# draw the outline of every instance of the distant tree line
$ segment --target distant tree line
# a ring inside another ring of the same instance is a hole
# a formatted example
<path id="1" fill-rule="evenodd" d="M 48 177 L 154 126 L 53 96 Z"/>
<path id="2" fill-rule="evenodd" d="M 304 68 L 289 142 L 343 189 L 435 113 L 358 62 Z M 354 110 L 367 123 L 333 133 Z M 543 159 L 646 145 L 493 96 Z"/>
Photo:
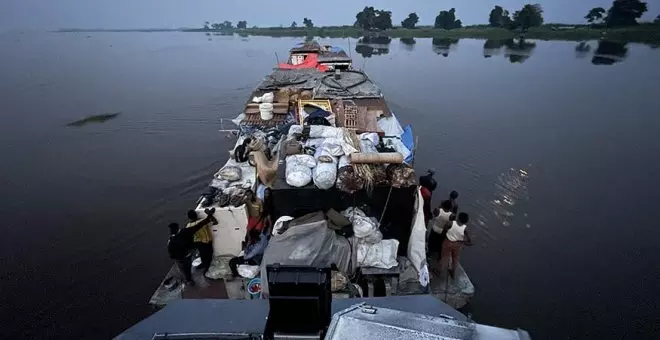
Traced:
<path id="1" fill-rule="evenodd" d="M 647 3 L 640 0 L 614 0 L 609 10 L 601 7 L 592 8 L 584 18 L 592 25 L 604 25 L 608 27 L 616 27 L 636 25 L 639 18 L 648 10 Z M 517 29 L 525 31 L 533 27 L 541 26 L 544 22 L 543 9 L 540 4 L 526 4 L 521 9 L 511 12 L 498 5 L 491 9 L 488 20 L 489 26 L 513 30 Z M 392 19 L 392 12 L 382 9 L 377 9 L 372 6 L 365 6 L 363 10 L 356 14 L 353 26 L 368 31 L 374 31 L 385 30 L 393 28 Z M 435 18 L 433 28 L 449 30 L 463 27 L 462 21 L 457 18 L 455 7 L 448 10 L 442 10 Z M 401 28 L 416 29 L 420 17 L 413 11 L 401 23 Z M 228 21 L 211 24 L 207 21 L 203 28 L 207 30 L 224 30 L 233 28 L 232 23 Z M 302 28 L 308 29 L 315 28 L 312 20 L 305 17 L 300 27 L 294 20 L 289 27 L 293 29 Z M 239 21 L 235 28 L 240 29 L 247 28 L 247 21 Z M 653 22 L 660 24 L 660 15 L 658 15 Z"/>
<path id="2" fill-rule="evenodd" d="M 206 30 L 230 30 L 234 28 L 233 23 L 230 21 L 225 21 L 221 23 L 211 23 L 208 21 L 206 21 L 203 27 Z M 235 28 L 238 29 L 246 29 L 247 27 L 247 21 L 238 21 Z"/>

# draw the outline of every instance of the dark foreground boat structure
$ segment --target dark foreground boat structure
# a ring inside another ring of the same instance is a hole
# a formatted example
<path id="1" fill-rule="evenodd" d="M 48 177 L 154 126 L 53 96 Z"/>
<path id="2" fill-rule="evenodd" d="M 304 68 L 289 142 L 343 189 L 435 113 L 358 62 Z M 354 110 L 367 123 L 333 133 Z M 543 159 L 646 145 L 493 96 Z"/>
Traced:
<path id="1" fill-rule="evenodd" d="M 531 338 L 524 330 L 510 330 L 478 324 L 471 321 L 463 315 L 430 295 L 395 296 L 376 298 L 339 299 L 333 301 L 330 293 L 331 277 L 329 269 L 324 270 L 287 266 L 268 266 L 269 280 L 272 291 L 269 299 L 241 300 L 180 300 L 172 303 L 157 313 L 120 334 L 116 339 L 347 339 L 381 340 L 386 339 L 459 339 L 526 340 Z"/>
<path id="2" fill-rule="evenodd" d="M 277 66 L 252 93 L 242 113 L 233 121 L 238 125 L 236 147 L 229 151 L 229 160 L 216 174 L 195 208 L 201 215 L 208 207 L 215 207 L 215 217 L 220 223 L 211 227 L 214 257 L 209 272 L 194 271 L 195 285 L 184 285 L 176 267 L 172 268 L 150 300 L 151 305 L 162 306 L 177 301 L 123 334 L 123 338 L 153 337 L 174 339 L 170 333 L 200 333 L 194 336 L 224 339 L 216 334 L 239 333 L 247 340 L 264 333 L 267 337 L 288 332 L 271 329 L 283 317 L 304 325 L 304 313 L 295 317 L 282 310 L 281 301 L 291 301 L 291 291 L 281 294 L 281 284 L 271 287 L 275 277 L 293 284 L 295 295 L 311 295 L 299 286 L 302 274 L 279 272 L 273 268 L 295 266 L 325 273 L 314 280 L 320 286 L 312 289 L 315 301 L 327 307 L 323 320 L 316 323 L 323 336 L 334 339 L 352 338 L 350 332 L 368 332 L 352 328 L 373 309 L 376 317 L 368 322 L 370 329 L 398 327 L 405 321 L 411 333 L 442 334 L 446 331 L 456 335 L 455 339 L 472 338 L 492 328 L 471 323 L 453 309 L 463 307 L 474 293 L 474 288 L 462 267 L 455 268 L 455 278 L 435 277 L 430 274 L 426 251 L 426 229 L 417 177 L 413 169 L 415 146 L 411 125 L 402 126 L 387 104 L 378 86 L 363 72 L 352 68 L 350 59 L 341 48 L 305 43 L 292 49 L 288 62 Z M 262 259 L 237 266 L 240 277 L 232 278 L 228 261 L 243 254 L 246 236 L 251 229 L 261 230 L 268 241 Z M 353 307 L 361 298 L 390 297 L 366 301 L 373 307 Z M 298 311 L 318 312 L 319 305 L 299 305 Z M 270 326 L 263 323 L 268 311 L 266 300 L 270 302 Z M 293 327 L 294 333 L 310 333 Z M 431 293 L 425 296 L 395 297 Z M 249 153 L 249 160 L 241 159 Z"/>

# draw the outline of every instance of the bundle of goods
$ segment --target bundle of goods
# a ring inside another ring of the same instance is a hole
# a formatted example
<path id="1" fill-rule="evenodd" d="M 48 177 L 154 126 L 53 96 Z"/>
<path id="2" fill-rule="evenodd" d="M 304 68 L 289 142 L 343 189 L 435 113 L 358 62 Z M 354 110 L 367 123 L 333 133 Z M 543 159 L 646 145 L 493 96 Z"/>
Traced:
<path id="1" fill-rule="evenodd" d="M 366 216 L 366 215 L 361 209 L 354 207 L 350 207 L 340 213 L 350 220 L 353 226 L 354 236 L 361 242 L 373 244 L 378 243 L 382 240 L 382 234 L 378 228 L 378 222 L 375 218 Z"/>
<path id="2" fill-rule="evenodd" d="M 398 240 L 393 239 L 387 240 L 383 240 L 383 236 L 379 229 L 377 220 L 373 217 L 368 217 L 361 209 L 354 207 L 350 207 L 341 213 L 352 222 L 354 235 L 358 239 L 357 250 L 357 262 L 359 266 L 364 266 L 388 269 L 398 265 L 396 258 L 399 244 Z"/>
<path id="3" fill-rule="evenodd" d="M 312 180 L 312 169 L 317 166 L 317 161 L 312 155 L 299 154 L 297 155 L 290 155 L 286 157 L 286 168 L 285 175 L 287 184 L 296 187 L 303 187 L 309 184 Z"/>
<path id="4" fill-rule="evenodd" d="M 392 187 L 396 188 L 400 188 L 409 187 L 417 184 L 416 176 L 413 168 L 406 164 L 391 164 L 386 168 L 387 178 Z"/>
<path id="5" fill-rule="evenodd" d="M 240 180 L 242 176 L 242 169 L 236 166 L 225 166 L 215 175 L 221 179 L 231 182 L 232 182 Z"/>
<path id="6" fill-rule="evenodd" d="M 399 241 L 395 239 L 390 239 L 386 240 L 382 240 L 376 244 L 358 243 L 357 260 L 359 266 L 364 266 L 388 269 L 398 265 L 397 258 L 397 254 L 399 243 Z"/>

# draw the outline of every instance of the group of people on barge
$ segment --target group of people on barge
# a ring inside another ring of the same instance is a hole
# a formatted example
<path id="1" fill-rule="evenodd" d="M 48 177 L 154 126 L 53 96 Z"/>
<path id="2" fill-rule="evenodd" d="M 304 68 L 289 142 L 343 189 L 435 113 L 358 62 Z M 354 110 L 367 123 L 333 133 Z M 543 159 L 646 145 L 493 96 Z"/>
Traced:
<path id="1" fill-rule="evenodd" d="M 437 188 L 437 183 L 433 177 L 435 171 L 429 170 L 427 174 L 420 177 L 420 181 L 421 193 L 424 200 L 423 206 L 425 219 L 425 224 L 427 228 L 427 241 L 428 253 L 431 257 L 439 255 L 437 263 L 439 267 L 431 267 L 435 274 L 441 274 L 446 272 L 453 278 L 459 263 L 460 255 L 463 246 L 472 246 L 472 241 L 466 227 L 470 217 L 468 213 L 464 212 L 459 212 L 457 201 L 459 195 L 457 191 L 451 191 L 449 195 L 448 199 L 442 201 L 438 208 L 431 210 L 432 198 L 432 193 Z M 448 266 L 451 260 L 451 267 Z"/>
<path id="2" fill-rule="evenodd" d="M 219 224 L 214 216 L 215 208 L 205 209 L 206 216 L 201 218 L 195 210 L 189 210 L 187 214 L 188 222 L 182 230 L 176 222 L 169 225 L 170 235 L 167 247 L 170 258 L 175 261 L 186 284 L 195 285 L 192 275 L 193 252 L 198 251 L 201 262 L 197 267 L 204 275 L 209 270 L 213 257 L 212 237 L 209 230 L 212 225 Z M 269 204 L 263 204 L 268 197 L 269 189 L 264 190 L 264 201 L 251 192 L 248 193 L 249 197 L 247 205 L 249 215 L 246 235 L 242 244 L 243 254 L 232 258 L 228 263 L 233 277 L 239 277 L 238 266 L 243 265 L 259 265 L 267 246 L 271 225 L 267 208 Z"/>

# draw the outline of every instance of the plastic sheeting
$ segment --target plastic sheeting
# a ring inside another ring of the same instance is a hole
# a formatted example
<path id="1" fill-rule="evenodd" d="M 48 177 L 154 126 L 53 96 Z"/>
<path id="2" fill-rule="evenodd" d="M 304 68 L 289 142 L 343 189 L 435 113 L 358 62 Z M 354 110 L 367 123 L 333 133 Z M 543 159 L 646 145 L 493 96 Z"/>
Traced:
<path id="1" fill-rule="evenodd" d="M 401 136 L 401 141 L 405 147 L 409 150 L 410 150 L 410 154 L 406 157 L 403 158 L 405 162 L 410 164 L 413 160 L 414 154 L 411 152 L 413 151 L 415 146 L 414 143 L 414 138 L 411 125 L 406 125 L 403 130 L 404 130 Z"/>
<path id="2" fill-rule="evenodd" d="M 280 63 L 277 68 L 284 69 L 298 69 L 311 68 L 315 68 L 322 72 L 327 71 L 328 67 L 325 65 L 319 64 L 318 59 L 318 54 L 309 53 L 303 62 L 297 65 L 294 65 L 286 63 Z"/>
<path id="3" fill-rule="evenodd" d="M 404 132 L 404 131 L 393 113 L 391 117 L 382 117 L 378 120 L 378 124 L 379 128 L 383 131 L 385 136 L 400 137 Z"/>
<path id="4" fill-rule="evenodd" d="M 264 254 L 261 266 L 262 288 L 264 294 L 268 295 L 267 280 L 266 266 L 272 264 L 279 263 L 283 265 L 301 265 L 319 267 L 329 267 L 334 263 L 341 272 L 348 272 L 352 254 L 351 245 L 346 238 L 339 236 L 332 230 L 328 228 L 322 212 L 317 212 L 292 221 L 289 229 L 281 235 L 273 235 Z M 296 225 L 296 220 L 305 222 Z"/>

